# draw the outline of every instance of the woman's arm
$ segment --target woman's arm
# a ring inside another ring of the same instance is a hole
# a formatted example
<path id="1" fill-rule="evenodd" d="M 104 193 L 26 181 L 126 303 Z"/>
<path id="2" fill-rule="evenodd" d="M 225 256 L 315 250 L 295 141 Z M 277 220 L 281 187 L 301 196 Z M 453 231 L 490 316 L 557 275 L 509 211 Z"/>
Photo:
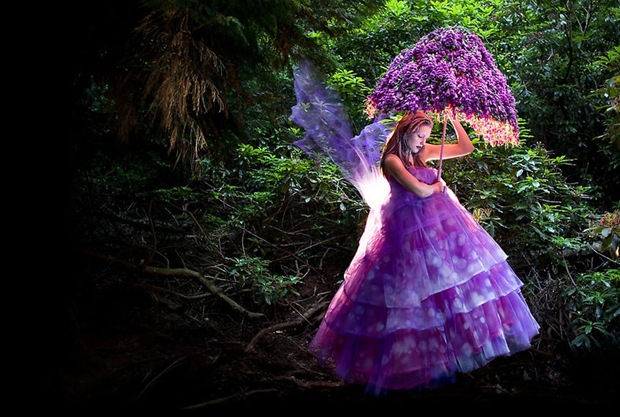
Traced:
<path id="1" fill-rule="evenodd" d="M 448 116 L 457 134 L 457 143 L 444 144 L 444 148 L 442 158 L 447 159 L 464 156 L 473 152 L 474 147 L 468 135 L 459 120 L 451 116 Z M 421 152 L 421 158 L 426 161 L 439 159 L 441 150 L 441 145 L 427 144 Z"/>
<path id="2" fill-rule="evenodd" d="M 436 192 L 444 192 L 445 186 L 442 180 L 429 185 L 419 180 L 410 173 L 405 167 L 399 157 L 393 154 L 389 154 L 385 156 L 383 167 L 386 175 L 394 177 L 396 180 L 408 190 L 418 196 L 424 198 L 429 196 Z"/>

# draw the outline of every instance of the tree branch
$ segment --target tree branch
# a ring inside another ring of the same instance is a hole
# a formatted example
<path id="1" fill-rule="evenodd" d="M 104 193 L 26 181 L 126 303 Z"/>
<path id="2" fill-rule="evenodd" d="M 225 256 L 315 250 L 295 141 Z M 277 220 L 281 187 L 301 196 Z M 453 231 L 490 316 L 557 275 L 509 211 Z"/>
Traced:
<path id="1" fill-rule="evenodd" d="M 186 268 L 162 268 L 137 264 L 117 259 L 111 256 L 90 251 L 84 251 L 88 254 L 99 259 L 102 259 L 113 263 L 120 264 L 129 270 L 133 271 L 142 272 L 152 275 L 166 277 L 184 277 L 196 279 L 210 292 L 229 305 L 233 310 L 246 317 L 254 319 L 264 317 L 264 314 L 251 312 L 246 309 L 227 296 L 221 288 L 214 284 L 212 280 L 207 278 L 199 272 Z"/>

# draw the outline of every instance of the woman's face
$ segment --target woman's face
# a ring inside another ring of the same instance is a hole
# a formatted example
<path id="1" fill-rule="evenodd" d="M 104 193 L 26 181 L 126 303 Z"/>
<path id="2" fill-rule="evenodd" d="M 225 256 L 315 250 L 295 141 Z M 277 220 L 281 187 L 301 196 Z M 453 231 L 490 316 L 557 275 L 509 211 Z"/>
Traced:
<path id="1" fill-rule="evenodd" d="M 424 146 L 426 141 L 429 137 L 431 133 L 431 126 L 422 125 L 417 129 L 405 135 L 405 139 L 409 147 L 414 155 L 420 152 Z"/>

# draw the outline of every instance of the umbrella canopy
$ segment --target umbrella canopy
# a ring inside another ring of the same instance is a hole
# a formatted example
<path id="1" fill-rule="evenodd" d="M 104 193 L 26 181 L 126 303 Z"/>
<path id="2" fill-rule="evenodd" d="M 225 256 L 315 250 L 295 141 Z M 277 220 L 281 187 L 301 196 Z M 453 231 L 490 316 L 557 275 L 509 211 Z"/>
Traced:
<path id="1" fill-rule="evenodd" d="M 510 144 L 519 145 L 519 131 L 514 98 L 504 76 L 498 69 L 492 56 L 486 49 L 479 37 L 467 29 L 456 26 L 436 30 L 422 37 L 412 49 L 403 50 L 392 62 L 372 93 L 366 98 L 367 112 L 370 117 L 385 113 L 420 110 L 437 115 L 447 111 L 452 112 L 459 120 L 466 121 L 478 135 L 491 145 Z"/>

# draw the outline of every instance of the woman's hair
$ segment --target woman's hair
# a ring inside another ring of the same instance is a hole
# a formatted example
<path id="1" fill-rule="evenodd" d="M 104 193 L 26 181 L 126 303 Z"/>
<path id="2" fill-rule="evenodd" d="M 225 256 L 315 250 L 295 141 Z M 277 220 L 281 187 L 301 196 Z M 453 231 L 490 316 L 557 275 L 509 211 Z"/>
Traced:
<path id="1" fill-rule="evenodd" d="M 417 132 L 421 126 L 429 126 L 432 130 L 433 126 L 433 121 L 427 114 L 421 111 L 417 111 L 414 113 L 407 113 L 403 115 L 388 138 L 382 150 L 380 166 L 383 167 L 385 157 L 389 154 L 394 154 L 398 156 L 406 167 L 413 165 L 417 167 L 425 166 L 425 164 L 420 158 L 418 154 L 413 154 L 405 138 L 408 134 Z"/>

